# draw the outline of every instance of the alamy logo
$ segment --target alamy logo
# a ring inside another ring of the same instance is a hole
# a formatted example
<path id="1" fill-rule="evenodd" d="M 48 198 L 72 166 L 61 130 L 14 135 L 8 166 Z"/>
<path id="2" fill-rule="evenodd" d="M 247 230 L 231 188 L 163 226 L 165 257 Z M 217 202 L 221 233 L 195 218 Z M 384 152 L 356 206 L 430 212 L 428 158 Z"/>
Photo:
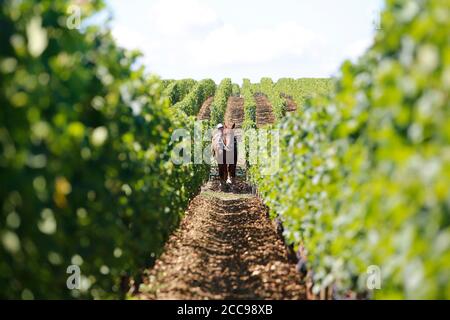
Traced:
<path id="1" fill-rule="evenodd" d="M 71 265 L 67 267 L 66 273 L 71 275 L 67 278 L 66 284 L 68 289 L 72 290 L 81 288 L 81 271 L 79 266 L 77 265 Z"/>
<path id="2" fill-rule="evenodd" d="M 372 265 L 367 268 L 367 272 L 368 276 L 366 284 L 367 285 L 367 289 L 372 290 L 380 290 L 381 288 L 381 270 L 379 266 L 375 265 Z"/>
<path id="3" fill-rule="evenodd" d="M 280 133 L 278 129 L 253 129 L 247 130 L 235 129 L 224 139 L 226 146 L 226 155 L 227 159 L 236 156 L 238 163 L 259 164 L 261 170 L 261 174 L 266 176 L 275 174 L 279 171 L 280 153 Z M 199 164 L 212 164 L 219 163 L 221 154 L 214 153 L 212 141 L 215 135 L 213 130 L 204 128 L 202 122 L 196 122 L 194 126 L 194 131 L 182 128 L 174 130 L 172 134 L 171 141 L 173 148 L 171 151 L 171 162 L 176 165 Z M 236 142 L 236 149 L 233 147 Z"/>
<path id="4" fill-rule="evenodd" d="M 71 30 L 76 29 L 80 29 L 81 21 L 81 9 L 78 5 L 72 5 L 68 7 L 67 14 L 69 15 L 66 21 L 66 24 L 67 28 Z"/>
<path id="5" fill-rule="evenodd" d="M 372 16 L 373 14 L 372 24 L 375 30 L 382 30 L 381 19 L 381 11 L 377 10 L 375 11 L 373 11 Z"/>

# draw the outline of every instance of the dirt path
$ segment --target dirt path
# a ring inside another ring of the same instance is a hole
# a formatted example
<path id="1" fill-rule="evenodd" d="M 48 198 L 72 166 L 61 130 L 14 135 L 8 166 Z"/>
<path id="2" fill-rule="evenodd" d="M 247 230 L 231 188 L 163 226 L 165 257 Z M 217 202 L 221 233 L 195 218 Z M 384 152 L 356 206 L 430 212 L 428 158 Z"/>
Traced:
<path id="1" fill-rule="evenodd" d="M 272 107 L 268 99 L 264 94 L 258 93 L 256 95 L 255 93 L 256 109 L 256 122 L 257 128 L 260 128 L 268 124 L 271 124 L 275 122 L 275 117 L 273 113 Z"/>
<path id="2" fill-rule="evenodd" d="M 200 120 L 209 120 L 211 111 L 210 108 L 213 101 L 214 97 L 209 97 L 203 104 L 197 116 L 197 119 Z"/>
<path id="3" fill-rule="evenodd" d="M 225 114 L 225 124 L 230 127 L 234 124 L 236 124 L 236 129 L 242 128 L 242 124 L 244 120 L 244 99 L 240 97 L 229 97 L 227 107 Z"/>
<path id="4" fill-rule="evenodd" d="M 192 201 L 179 229 L 170 237 L 163 254 L 146 276 L 138 298 L 145 299 L 305 299 L 305 290 L 295 269 L 295 264 L 289 262 L 287 251 L 272 221 L 268 218 L 266 209 L 259 199 L 248 193 L 248 188 L 242 182 L 236 193 L 224 193 L 216 191 L 218 188 L 217 183 L 210 182 L 198 197 Z"/>

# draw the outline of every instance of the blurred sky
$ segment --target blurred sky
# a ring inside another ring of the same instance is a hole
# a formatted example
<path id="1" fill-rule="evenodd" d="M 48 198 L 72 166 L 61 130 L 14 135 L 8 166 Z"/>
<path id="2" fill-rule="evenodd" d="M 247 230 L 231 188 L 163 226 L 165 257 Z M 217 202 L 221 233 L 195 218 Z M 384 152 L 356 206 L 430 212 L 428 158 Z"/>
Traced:
<path id="1" fill-rule="evenodd" d="M 275 80 L 281 77 L 325 77 L 335 74 L 340 64 L 347 58 L 356 59 L 371 43 L 375 28 L 373 22 L 383 5 L 381 0 L 213 0 L 107 0 L 114 17 L 112 25 L 114 35 L 121 45 L 130 49 L 137 48 L 145 54 L 144 62 L 149 71 L 156 73 L 165 78 L 177 79 L 190 77 L 195 79 L 212 78 L 217 82 L 226 77 L 230 77 L 239 84 L 244 77 L 256 82 L 263 76 L 271 77 Z"/>

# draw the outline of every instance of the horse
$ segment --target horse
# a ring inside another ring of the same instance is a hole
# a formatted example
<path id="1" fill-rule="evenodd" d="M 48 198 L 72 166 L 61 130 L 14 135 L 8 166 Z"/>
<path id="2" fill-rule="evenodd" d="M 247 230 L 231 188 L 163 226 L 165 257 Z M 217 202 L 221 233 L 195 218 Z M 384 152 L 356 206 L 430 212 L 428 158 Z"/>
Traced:
<path id="1" fill-rule="evenodd" d="M 234 135 L 235 124 L 233 124 L 231 128 L 225 126 L 222 133 L 219 129 L 213 136 L 212 143 L 212 152 L 218 164 L 219 169 L 219 173 L 220 183 L 222 187 L 226 184 L 234 184 L 236 175 L 237 159 L 238 158 L 237 141 L 235 134 Z"/>

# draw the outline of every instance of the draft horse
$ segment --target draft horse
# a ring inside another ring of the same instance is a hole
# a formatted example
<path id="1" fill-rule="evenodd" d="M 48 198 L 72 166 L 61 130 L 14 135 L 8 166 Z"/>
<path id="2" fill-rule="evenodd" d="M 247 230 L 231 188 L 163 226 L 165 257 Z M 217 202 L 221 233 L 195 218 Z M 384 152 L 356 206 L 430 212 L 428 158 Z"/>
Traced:
<path id="1" fill-rule="evenodd" d="M 238 156 L 237 139 L 234 132 L 235 126 L 234 123 L 230 129 L 225 125 L 222 133 L 219 129 L 213 136 L 212 143 L 212 151 L 215 158 L 218 164 L 220 183 L 222 188 L 227 184 L 234 184 L 236 176 L 237 160 Z"/>

